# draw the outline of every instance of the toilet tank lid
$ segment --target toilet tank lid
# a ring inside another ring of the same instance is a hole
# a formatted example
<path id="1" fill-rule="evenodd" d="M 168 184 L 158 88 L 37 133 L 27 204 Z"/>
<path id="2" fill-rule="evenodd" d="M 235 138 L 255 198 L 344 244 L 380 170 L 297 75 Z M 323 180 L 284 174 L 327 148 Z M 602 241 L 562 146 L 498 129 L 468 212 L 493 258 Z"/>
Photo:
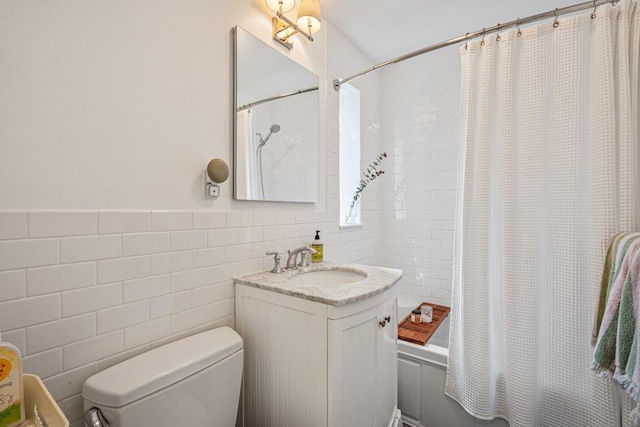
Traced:
<path id="1" fill-rule="evenodd" d="M 121 407 L 171 385 L 210 366 L 242 349 L 242 339 L 232 328 L 222 327 L 182 339 L 149 351 L 113 366 L 90 377 L 83 386 L 83 397 L 95 404 L 117 408 Z"/>

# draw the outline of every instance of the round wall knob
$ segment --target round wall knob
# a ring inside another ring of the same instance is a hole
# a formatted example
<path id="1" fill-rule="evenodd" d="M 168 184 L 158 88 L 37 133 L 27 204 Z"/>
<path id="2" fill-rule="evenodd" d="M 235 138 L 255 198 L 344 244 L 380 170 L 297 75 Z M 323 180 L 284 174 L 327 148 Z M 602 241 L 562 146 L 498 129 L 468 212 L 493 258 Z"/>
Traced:
<path id="1" fill-rule="evenodd" d="M 226 162 L 221 159 L 217 158 L 210 161 L 207 166 L 207 175 L 213 182 L 217 183 L 221 183 L 227 180 L 229 176 L 229 168 Z"/>

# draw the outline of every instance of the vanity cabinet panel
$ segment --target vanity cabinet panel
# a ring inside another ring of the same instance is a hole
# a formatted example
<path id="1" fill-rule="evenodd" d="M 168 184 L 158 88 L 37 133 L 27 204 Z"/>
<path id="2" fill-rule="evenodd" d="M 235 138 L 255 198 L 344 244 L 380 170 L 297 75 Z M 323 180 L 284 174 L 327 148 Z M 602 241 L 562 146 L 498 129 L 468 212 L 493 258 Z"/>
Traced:
<path id="1" fill-rule="evenodd" d="M 236 283 L 236 328 L 244 342 L 245 366 L 243 382 L 243 405 L 244 427 L 304 427 L 308 426 L 341 427 L 363 426 L 372 427 L 389 427 L 393 422 L 397 406 L 397 288 L 393 287 L 368 299 L 336 307 Z M 392 318 L 383 328 L 380 324 L 386 316 Z"/>
<path id="2" fill-rule="evenodd" d="M 397 339 L 397 327 L 398 323 L 397 314 L 397 298 L 393 297 L 386 300 L 381 306 L 381 318 L 389 318 L 379 337 L 379 342 L 378 353 L 380 356 L 377 372 L 377 382 L 376 389 L 379 395 L 376 401 L 379 402 L 378 408 L 378 419 L 388 424 L 378 423 L 378 425 L 388 425 L 392 420 L 389 414 L 394 414 L 397 407 L 397 378 L 398 372 L 397 368 L 398 364 Z"/>
<path id="3" fill-rule="evenodd" d="M 236 284 L 236 329 L 243 339 L 244 359 L 242 402 L 244 427 L 270 427 L 326 426 L 326 382 L 317 380 L 326 376 L 326 319 L 326 305 L 259 289 Z"/>

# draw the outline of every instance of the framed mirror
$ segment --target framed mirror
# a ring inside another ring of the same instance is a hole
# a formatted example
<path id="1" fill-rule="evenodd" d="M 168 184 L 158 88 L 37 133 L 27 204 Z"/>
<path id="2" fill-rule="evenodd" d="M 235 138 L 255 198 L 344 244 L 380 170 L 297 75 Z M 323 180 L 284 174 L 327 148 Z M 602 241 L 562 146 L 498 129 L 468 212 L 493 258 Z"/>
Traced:
<path id="1" fill-rule="evenodd" d="M 319 121 L 319 77 L 240 27 L 234 27 L 234 198 L 238 200 L 251 200 L 297 202 L 318 202 Z"/>

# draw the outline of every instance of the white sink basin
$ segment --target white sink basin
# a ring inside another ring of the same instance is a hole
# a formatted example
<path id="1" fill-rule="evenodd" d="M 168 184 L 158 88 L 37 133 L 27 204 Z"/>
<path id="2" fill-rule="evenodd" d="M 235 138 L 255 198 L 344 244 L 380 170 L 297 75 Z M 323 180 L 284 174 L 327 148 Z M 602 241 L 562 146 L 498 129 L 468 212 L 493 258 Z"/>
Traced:
<path id="1" fill-rule="evenodd" d="M 305 272 L 295 276 L 290 279 L 290 283 L 299 286 L 337 286 L 357 282 L 366 279 L 368 276 L 366 272 L 337 269 L 331 270 L 318 270 Z"/>

